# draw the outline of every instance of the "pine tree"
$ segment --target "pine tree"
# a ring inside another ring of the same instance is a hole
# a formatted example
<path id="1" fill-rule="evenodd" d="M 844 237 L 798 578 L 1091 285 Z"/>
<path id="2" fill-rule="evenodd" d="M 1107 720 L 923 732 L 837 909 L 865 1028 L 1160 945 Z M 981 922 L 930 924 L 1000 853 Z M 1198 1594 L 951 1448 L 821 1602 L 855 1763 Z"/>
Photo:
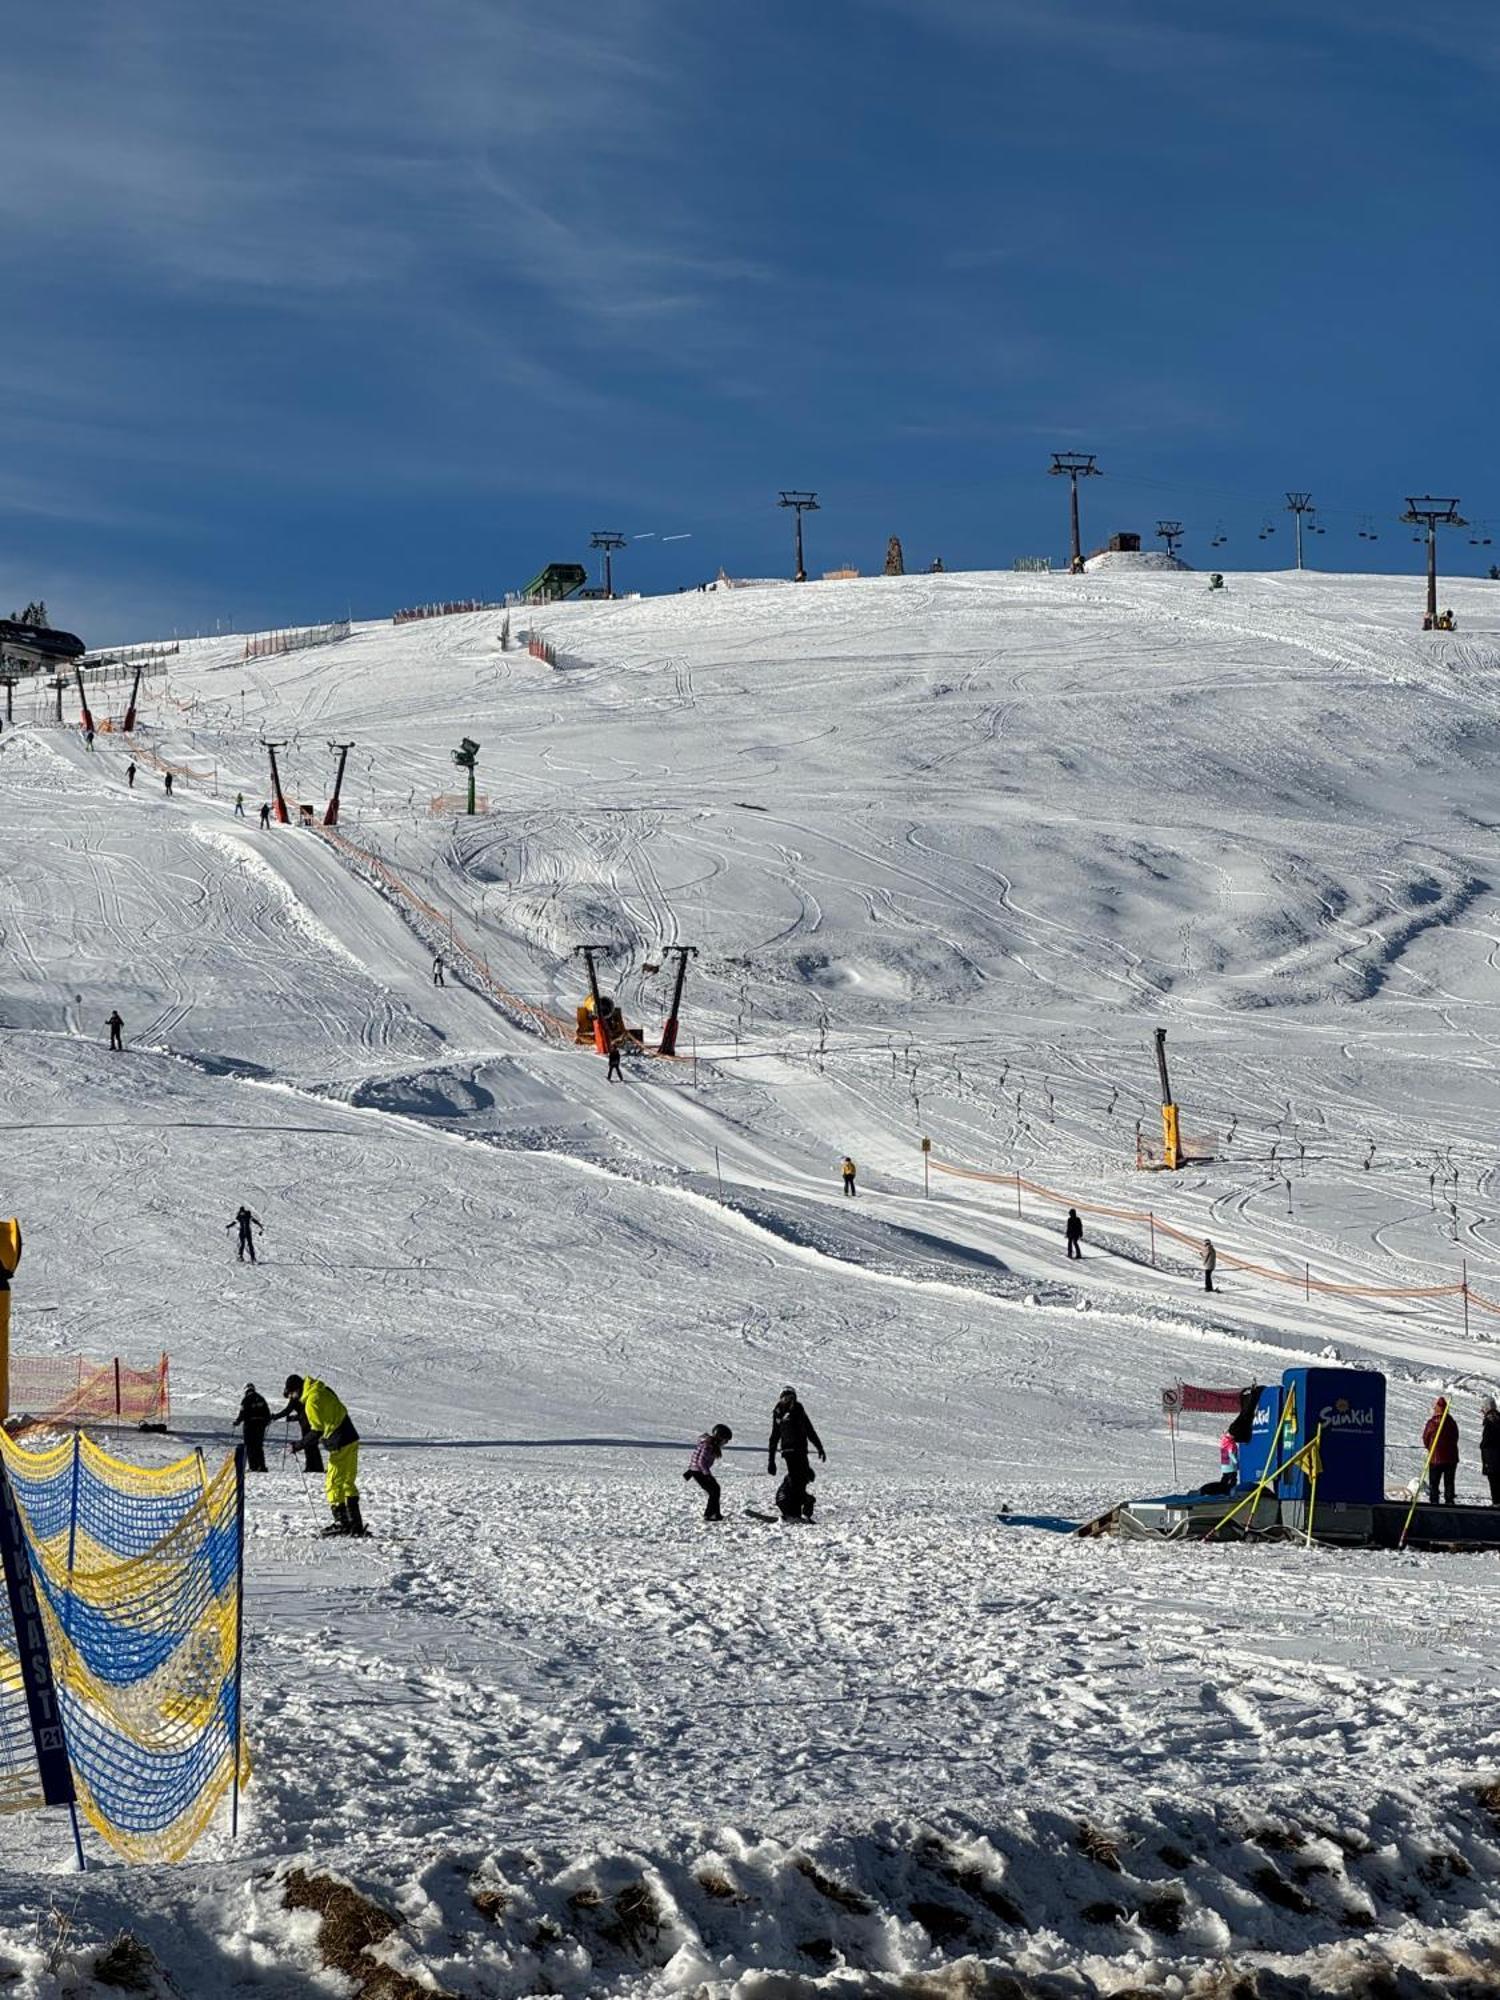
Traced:
<path id="1" fill-rule="evenodd" d="M 904 575 L 904 560 L 901 542 L 898 536 L 893 535 L 889 538 L 884 567 L 884 573 L 889 576 Z"/>

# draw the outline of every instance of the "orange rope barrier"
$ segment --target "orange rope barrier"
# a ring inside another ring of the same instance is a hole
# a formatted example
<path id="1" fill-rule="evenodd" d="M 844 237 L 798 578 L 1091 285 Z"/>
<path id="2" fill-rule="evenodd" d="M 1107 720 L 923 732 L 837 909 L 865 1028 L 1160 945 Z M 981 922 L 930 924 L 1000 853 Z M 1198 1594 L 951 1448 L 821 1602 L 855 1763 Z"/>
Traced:
<path id="1" fill-rule="evenodd" d="M 326 841 L 376 874 L 389 890 L 431 921 L 447 937 L 450 951 L 466 963 L 475 980 L 499 1003 L 520 1013 L 534 1024 L 542 1034 L 575 1044 L 576 1036 L 573 1024 L 504 988 L 490 973 L 486 958 L 455 930 L 451 919 L 412 886 L 383 858 L 352 840 L 335 828 L 321 827 L 316 829 Z"/>
<path id="2" fill-rule="evenodd" d="M 1375 1299 L 1434 1299 L 1464 1296 L 1470 1305 L 1500 1316 L 1500 1304 L 1475 1292 L 1466 1282 L 1413 1286 L 1344 1283 L 1311 1277 L 1305 1267 L 1302 1273 L 1287 1272 L 1216 1248 L 1219 1265 L 1274 1282 L 1325 1295 Z M 1023 1178 L 1019 1173 L 994 1173 L 932 1158 L 930 1162 L 933 1171 L 1014 1189 L 1018 1196 L 1024 1192 L 1054 1204 L 1077 1209 L 1080 1213 L 1108 1218 L 1150 1228 L 1154 1235 L 1166 1236 L 1196 1251 L 1205 1239 L 1161 1219 L 1153 1212 L 1089 1202 Z"/>

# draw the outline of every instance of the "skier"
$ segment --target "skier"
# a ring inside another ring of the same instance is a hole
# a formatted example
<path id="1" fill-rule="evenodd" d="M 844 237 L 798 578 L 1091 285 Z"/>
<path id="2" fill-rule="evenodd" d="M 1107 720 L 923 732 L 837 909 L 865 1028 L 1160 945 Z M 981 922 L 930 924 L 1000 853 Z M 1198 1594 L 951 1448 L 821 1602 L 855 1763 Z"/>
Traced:
<path id="1" fill-rule="evenodd" d="M 243 792 L 237 792 L 235 798 L 234 812 L 236 817 L 245 818 L 244 797 Z"/>
<path id="2" fill-rule="evenodd" d="M 809 1521 L 813 1518 L 814 1497 L 808 1490 L 815 1477 L 810 1465 L 809 1448 L 816 1450 L 820 1462 L 826 1462 L 826 1452 L 794 1389 L 786 1385 L 775 1406 L 768 1450 L 768 1474 L 775 1474 L 778 1448 L 781 1454 L 785 1474 L 775 1496 L 778 1510 L 784 1519 Z"/>
<path id="3" fill-rule="evenodd" d="M 90 726 L 84 730 L 84 737 L 86 748 L 89 752 L 93 752 L 95 745 L 95 732 L 94 727 Z"/>
<path id="4" fill-rule="evenodd" d="M 272 1415 L 271 1422 L 295 1419 L 299 1427 L 299 1448 L 303 1454 L 304 1470 L 309 1473 L 320 1474 L 325 1470 L 316 1433 L 308 1423 L 301 1401 L 296 1398 L 289 1398 L 283 1408 Z"/>
<path id="5" fill-rule="evenodd" d="M 1440 1488 L 1446 1505 L 1455 1505 L 1456 1468 L 1459 1462 L 1459 1434 L 1446 1397 L 1438 1396 L 1422 1433 L 1422 1445 L 1428 1449 L 1428 1498 L 1432 1505 L 1440 1504 Z"/>
<path id="6" fill-rule="evenodd" d="M 271 1415 L 268 1403 L 251 1382 L 247 1384 L 238 1415 L 234 1421 L 234 1428 L 243 1428 L 247 1470 L 254 1472 L 265 1472 L 267 1468 L 264 1452 L 264 1442 Z"/>
<path id="7" fill-rule="evenodd" d="M 263 1230 L 263 1225 L 246 1206 L 242 1205 L 236 1212 L 234 1219 L 226 1227 L 226 1231 L 238 1228 L 237 1261 L 244 1261 L 247 1254 L 252 1264 L 256 1262 L 256 1253 L 251 1229 Z"/>
<path id="8" fill-rule="evenodd" d="M 683 1474 L 684 1480 L 697 1484 L 706 1496 L 707 1502 L 703 1517 L 706 1522 L 722 1521 L 720 1505 L 721 1489 L 718 1481 L 713 1475 L 713 1468 L 721 1456 L 725 1445 L 732 1440 L 732 1430 L 722 1422 L 701 1435 L 693 1451 L 689 1467 Z"/>
<path id="9" fill-rule="evenodd" d="M 358 1489 L 359 1435 L 344 1404 L 330 1386 L 319 1380 L 294 1374 L 287 1376 L 283 1394 L 300 1405 L 308 1425 L 328 1449 L 325 1489 L 334 1522 L 322 1531 L 325 1536 L 344 1535 L 363 1537 L 368 1533 L 361 1516 Z"/>
<path id="10" fill-rule="evenodd" d="M 620 1047 L 618 1040 L 611 1038 L 608 1051 L 607 1082 L 617 1080 L 623 1082 Z"/>
<path id="11" fill-rule="evenodd" d="M 1217 1261 L 1217 1252 L 1211 1240 L 1205 1237 L 1202 1248 L 1201 1260 L 1204 1277 L 1204 1290 L 1212 1294 L 1215 1290 L 1213 1279 Z"/>
<path id="12" fill-rule="evenodd" d="M 173 793 L 173 774 L 169 771 L 164 774 L 164 787 L 165 795 L 170 798 Z"/>
<path id="13" fill-rule="evenodd" d="M 1076 1209 L 1070 1207 L 1065 1224 L 1065 1238 L 1068 1259 L 1081 1261 L 1081 1243 L 1083 1235 L 1083 1225 Z"/>
<path id="14" fill-rule="evenodd" d="M 846 1156 L 842 1159 L 841 1169 L 843 1192 L 846 1197 L 852 1197 L 856 1195 L 856 1165 L 852 1157 Z"/>
<path id="15" fill-rule="evenodd" d="M 441 987 L 445 986 L 444 969 L 444 961 L 441 955 L 434 956 L 432 968 L 432 978 L 434 987 Z"/>
<path id="16" fill-rule="evenodd" d="M 125 774 L 128 788 L 134 789 L 137 767 L 132 759 L 127 765 Z"/>
<path id="17" fill-rule="evenodd" d="M 263 802 L 259 810 L 259 820 L 261 829 L 266 830 L 269 826 L 271 818 L 271 807 L 269 802 Z"/>
<path id="18" fill-rule="evenodd" d="M 1491 1504 L 1500 1506 L 1500 1411 L 1494 1397 L 1485 1397 L 1481 1409 L 1481 1467 L 1488 1484 Z"/>
<path id="19" fill-rule="evenodd" d="M 108 1028 L 110 1039 L 109 1046 L 112 1051 L 121 1051 L 123 1046 L 122 1041 L 122 1034 L 124 1022 L 116 1008 L 108 1018 L 106 1024 Z"/>

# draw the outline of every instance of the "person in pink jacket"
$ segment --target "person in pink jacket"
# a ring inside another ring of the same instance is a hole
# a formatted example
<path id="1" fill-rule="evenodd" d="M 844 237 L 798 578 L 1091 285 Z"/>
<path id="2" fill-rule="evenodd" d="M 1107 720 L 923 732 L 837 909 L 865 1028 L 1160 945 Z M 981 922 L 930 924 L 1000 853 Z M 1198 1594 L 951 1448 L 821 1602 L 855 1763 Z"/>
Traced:
<path id="1" fill-rule="evenodd" d="M 729 1427 L 721 1423 L 699 1437 L 688 1467 L 683 1476 L 684 1480 L 696 1483 L 705 1494 L 707 1502 L 703 1517 L 705 1521 L 721 1521 L 722 1517 L 720 1506 L 721 1490 L 713 1470 L 733 1434 Z"/>
<path id="2" fill-rule="evenodd" d="M 1457 1424 L 1451 1413 L 1447 1399 L 1440 1395 L 1435 1401 L 1432 1414 L 1424 1427 L 1421 1440 L 1429 1452 L 1428 1463 L 1429 1502 L 1440 1505 L 1440 1486 L 1443 1490 L 1445 1503 L 1452 1506 L 1455 1502 L 1456 1469 L 1459 1462 L 1459 1436 Z"/>

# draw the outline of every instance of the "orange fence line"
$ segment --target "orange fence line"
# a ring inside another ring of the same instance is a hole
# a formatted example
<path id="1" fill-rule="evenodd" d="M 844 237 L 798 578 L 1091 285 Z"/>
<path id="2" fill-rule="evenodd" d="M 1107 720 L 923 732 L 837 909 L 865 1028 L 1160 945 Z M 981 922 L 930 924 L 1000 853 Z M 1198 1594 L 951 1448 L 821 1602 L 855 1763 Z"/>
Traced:
<path id="1" fill-rule="evenodd" d="M 1476 1292 L 1465 1281 L 1423 1286 L 1389 1286 L 1349 1283 L 1313 1278 L 1305 1264 L 1303 1275 L 1284 1271 L 1217 1249 L 1218 1264 L 1310 1293 L 1372 1299 L 1431 1299 L 1459 1297 L 1485 1311 L 1500 1315 L 1500 1305 Z M 1083 1213 L 1146 1226 L 1156 1235 L 1164 1235 L 1197 1251 L 1205 1239 L 1158 1218 L 1155 1212 L 1091 1203 L 1026 1179 L 1017 1172 L 995 1173 L 934 1159 L 930 1163 L 934 1171 L 1014 1189 L 1018 1197 L 1023 1191 L 1058 1205 L 1073 1207 Z"/>
<path id="2" fill-rule="evenodd" d="M 422 895 L 384 859 L 333 828 L 318 828 L 325 840 L 374 872 L 392 893 L 432 921 L 448 939 L 450 951 L 464 960 L 475 977 L 492 997 L 530 1019 L 544 1035 L 560 1038 L 573 1045 L 576 1038 L 573 1024 L 502 987 L 490 972 L 486 958 L 456 931 L 451 918 Z"/>

